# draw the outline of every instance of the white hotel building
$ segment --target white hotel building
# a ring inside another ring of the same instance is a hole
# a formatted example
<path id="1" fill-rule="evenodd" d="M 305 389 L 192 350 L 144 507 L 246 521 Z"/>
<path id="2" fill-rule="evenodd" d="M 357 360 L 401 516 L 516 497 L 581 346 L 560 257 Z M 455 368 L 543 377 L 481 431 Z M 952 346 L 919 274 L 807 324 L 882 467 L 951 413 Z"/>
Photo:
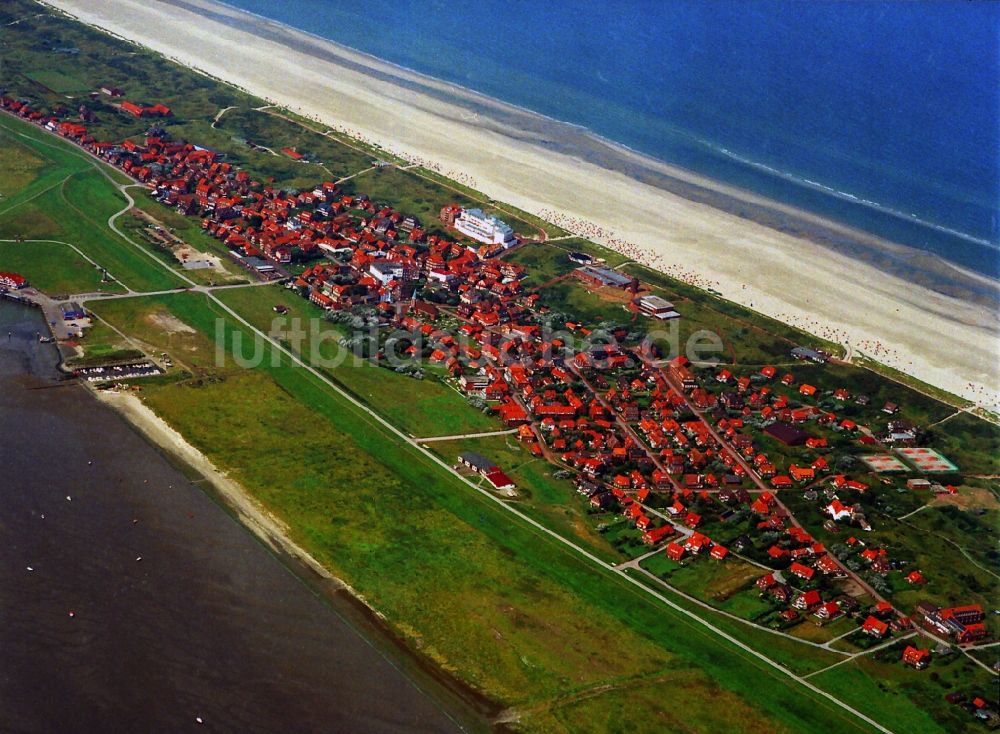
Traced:
<path id="1" fill-rule="evenodd" d="M 473 209 L 463 209 L 460 215 L 455 219 L 454 224 L 455 229 L 472 238 L 487 244 L 497 244 L 509 247 L 515 243 L 515 237 L 513 229 L 503 221 L 492 215 L 487 215 L 481 209 L 475 208 Z"/>

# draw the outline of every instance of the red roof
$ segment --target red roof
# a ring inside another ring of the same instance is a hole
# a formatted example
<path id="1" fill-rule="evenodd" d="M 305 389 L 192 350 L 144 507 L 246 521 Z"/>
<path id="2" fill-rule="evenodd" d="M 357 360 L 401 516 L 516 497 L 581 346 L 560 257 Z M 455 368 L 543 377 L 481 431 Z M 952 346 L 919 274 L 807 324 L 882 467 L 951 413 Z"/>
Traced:
<path id="1" fill-rule="evenodd" d="M 831 601 L 823 604 L 816 611 L 816 615 L 828 618 L 832 618 L 840 614 L 840 608 L 836 602 Z"/>
<path id="2" fill-rule="evenodd" d="M 27 282 L 25 278 L 19 274 L 7 272 L 0 272 L 0 283 L 18 288 L 23 287 Z"/>
<path id="3" fill-rule="evenodd" d="M 502 471 L 498 469 L 485 475 L 486 480 L 492 484 L 496 489 L 504 489 L 514 487 L 514 482 Z"/>
<path id="4" fill-rule="evenodd" d="M 728 549 L 721 545 L 717 545 L 712 548 L 710 553 L 711 557 L 721 561 L 727 557 L 729 553 Z"/>
<path id="5" fill-rule="evenodd" d="M 789 569 L 791 573 L 804 579 L 811 580 L 815 573 L 815 569 L 803 565 L 797 562 L 793 562 Z"/>
<path id="6" fill-rule="evenodd" d="M 128 101 L 123 101 L 121 104 L 121 108 L 127 112 L 137 117 L 141 117 L 145 109 L 141 106 Z"/>
<path id="7" fill-rule="evenodd" d="M 868 634 L 878 637 L 884 636 L 888 630 L 888 624 L 880 620 L 873 616 L 869 616 L 862 625 L 862 629 Z"/>
<path id="8" fill-rule="evenodd" d="M 929 663 L 931 655 L 929 649 L 919 649 L 912 646 L 907 646 L 902 657 L 903 662 L 909 665 L 918 666 L 922 667 Z"/>
<path id="9" fill-rule="evenodd" d="M 818 590 L 810 590 L 801 595 L 796 601 L 796 606 L 808 608 L 814 607 L 822 603 L 822 599 Z"/>

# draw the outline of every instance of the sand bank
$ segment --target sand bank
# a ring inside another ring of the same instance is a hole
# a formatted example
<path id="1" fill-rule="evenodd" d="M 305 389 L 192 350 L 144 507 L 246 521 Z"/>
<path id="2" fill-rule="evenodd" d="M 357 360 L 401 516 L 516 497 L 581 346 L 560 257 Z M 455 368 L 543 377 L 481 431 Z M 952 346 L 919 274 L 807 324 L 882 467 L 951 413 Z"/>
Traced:
<path id="1" fill-rule="evenodd" d="M 935 385 L 994 408 L 1000 404 L 995 300 L 1000 286 L 997 281 L 955 271 L 946 280 L 965 280 L 962 289 L 941 287 L 940 264 L 910 248 L 902 248 L 728 188 L 593 139 L 584 132 L 400 68 L 318 38 L 207 0 L 48 0 L 51 4 L 96 25 L 340 130 L 345 130 L 471 185 L 488 194 L 616 247 L 667 273 L 720 291 L 728 298 L 862 352 Z M 749 219 L 736 213 L 741 207 L 766 214 Z M 850 245 L 839 249 L 816 244 L 823 239 Z M 979 289 L 980 301 L 954 295 Z"/>

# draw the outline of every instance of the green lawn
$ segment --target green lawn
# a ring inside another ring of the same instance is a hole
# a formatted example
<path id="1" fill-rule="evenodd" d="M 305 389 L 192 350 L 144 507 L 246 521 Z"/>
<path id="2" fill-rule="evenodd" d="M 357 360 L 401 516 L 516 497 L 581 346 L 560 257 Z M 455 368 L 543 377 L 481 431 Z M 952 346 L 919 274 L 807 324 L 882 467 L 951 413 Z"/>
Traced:
<path id="1" fill-rule="evenodd" d="M 465 398 L 451 385 L 443 383 L 434 372 L 427 370 L 424 378 L 419 380 L 373 364 L 365 360 L 357 361 L 337 343 L 341 333 L 335 325 L 324 320 L 322 310 L 301 298 L 296 293 L 278 289 L 258 287 L 222 290 L 217 293 L 218 297 L 265 333 L 271 333 L 272 328 L 282 331 L 293 327 L 296 318 L 307 336 L 301 346 L 303 355 L 330 361 L 325 371 L 346 389 L 410 434 L 420 437 L 426 437 L 494 431 L 501 428 L 499 421 L 469 406 Z M 280 303 L 290 309 L 287 315 L 279 316 L 272 308 Z"/>
<path id="2" fill-rule="evenodd" d="M 73 92 L 88 91 L 87 83 L 75 76 L 72 72 L 53 69 L 44 69 L 38 71 L 25 74 L 28 79 L 57 94 L 67 94 Z"/>
<path id="3" fill-rule="evenodd" d="M 542 244 L 529 244 L 519 247 L 505 255 L 503 259 L 522 265 L 527 269 L 527 276 L 524 281 L 526 288 L 535 288 L 558 277 L 567 275 L 580 266 L 569 259 L 569 253 L 577 251 L 596 257 L 604 257 L 607 261 L 606 266 L 615 266 L 624 262 L 625 258 L 612 251 L 600 248 L 579 237 L 552 243 Z"/>
<path id="4" fill-rule="evenodd" d="M 667 558 L 665 553 L 658 553 L 642 563 L 642 567 L 682 591 L 714 605 L 720 605 L 731 598 L 745 594 L 747 589 L 751 588 L 756 580 L 765 573 L 762 569 L 738 558 L 732 557 L 720 562 L 707 556 L 695 558 L 691 557 L 679 563 Z"/>
<path id="5" fill-rule="evenodd" d="M 103 283 L 100 271 L 65 244 L 50 242 L 24 242 L 20 243 L 0 242 L 0 270 L 17 272 L 26 277 L 33 286 L 48 294 L 65 294 L 89 292 L 124 292 L 117 283 Z"/>
<path id="6" fill-rule="evenodd" d="M 790 328 L 743 309 L 735 308 L 725 301 L 634 264 L 624 265 L 622 271 L 636 274 L 646 292 L 661 296 L 674 303 L 682 317 L 676 321 L 664 323 L 628 312 L 623 305 L 628 299 L 624 293 L 609 289 L 595 293 L 569 274 L 580 265 L 569 260 L 569 252 L 580 251 L 605 260 L 608 267 L 622 266 L 626 258 L 608 249 L 575 238 L 548 244 L 531 244 L 520 247 L 504 257 L 528 268 L 527 286 L 533 289 L 545 285 L 541 292 L 544 303 L 559 312 L 575 318 L 592 327 L 603 321 L 630 323 L 630 330 L 651 334 L 666 356 L 685 354 L 698 333 L 707 332 L 718 335 L 723 345 L 722 352 L 703 354 L 704 358 L 714 357 L 728 364 L 757 365 L 788 360 L 789 349 L 801 342 Z M 552 284 L 557 277 L 564 279 Z"/>
<path id="7" fill-rule="evenodd" d="M 108 349 L 136 347 L 120 337 L 117 332 L 123 332 L 153 354 L 168 352 L 179 366 L 195 369 L 201 373 L 214 369 L 216 355 L 211 323 L 204 323 L 205 333 L 191 326 L 193 312 L 199 317 L 210 314 L 204 295 L 191 293 L 183 293 L 175 295 L 95 301 L 88 303 L 89 308 L 111 327 L 86 333 L 82 343 L 87 355 L 92 356 L 92 350 L 100 351 Z"/>
<path id="8" fill-rule="evenodd" d="M 38 178 L 45 166 L 45 160 L 26 146 L 18 144 L 17 140 L 11 136 L 9 132 L 0 127 L 0 186 L 0 208 L 5 207 L 5 198 L 19 193 L 28 187 L 28 185 Z"/>
<path id="9" fill-rule="evenodd" d="M 320 170 L 312 173 L 314 183 L 321 177 L 334 180 L 351 175 L 371 166 L 374 159 L 370 154 L 356 150 L 332 138 L 292 124 L 267 112 L 240 108 L 226 112 L 215 127 L 231 136 L 265 146 L 279 153 L 282 148 L 289 147 L 295 149 Z M 277 162 L 271 159 L 268 163 Z"/>
<path id="10" fill-rule="evenodd" d="M 226 375 L 224 381 L 151 387 L 145 393 L 152 406 L 222 466 L 236 475 L 289 524 L 295 537 L 375 604 L 420 650 L 507 701 L 536 700 L 610 678 L 658 670 L 665 664 L 704 667 L 717 683 L 691 671 L 701 685 L 719 686 L 752 698 L 771 716 L 797 729 L 820 712 L 850 729 L 858 724 L 818 702 L 802 706 L 804 691 L 791 692 L 788 682 L 732 649 L 728 644 L 614 577 L 606 576 L 450 477 L 300 369 L 283 367 L 265 370 L 277 384 L 273 389 L 261 376 Z M 187 322 L 206 332 L 214 328 L 213 312 L 188 299 L 183 303 Z M 771 682 L 765 688 L 747 686 L 762 676 Z"/>
<path id="11" fill-rule="evenodd" d="M 516 498 L 509 501 L 520 510 L 559 534 L 580 544 L 599 557 L 610 562 L 618 563 L 626 558 L 613 546 L 608 537 L 598 532 L 597 528 L 601 521 L 588 513 L 588 501 L 577 493 L 571 480 L 558 478 L 553 475 L 558 469 L 541 458 L 532 457 L 523 444 L 519 443 L 513 435 L 497 436 L 428 443 L 427 447 L 449 464 L 455 464 L 459 454 L 469 451 L 476 452 L 495 462 L 516 484 Z"/>
<path id="12" fill-rule="evenodd" d="M 978 694 L 989 700 L 996 700 L 996 688 L 985 671 L 961 656 L 946 658 L 934 657 L 930 667 L 920 672 L 904 666 L 897 659 L 890 663 L 878 663 L 868 655 L 810 678 L 813 683 L 822 686 L 836 695 L 847 696 L 859 689 L 877 690 L 879 703 L 885 714 L 884 720 L 892 719 L 899 722 L 897 731 L 914 733 L 945 731 L 970 734 L 984 731 L 984 727 L 960 707 L 946 702 L 943 697 L 950 692 L 967 692 L 970 698 Z"/>
<path id="13" fill-rule="evenodd" d="M 123 240 L 108 227 L 107 220 L 124 206 L 125 200 L 106 177 L 97 170 L 97 164 L 67 142 L 56 138 L 25 122 L 0 114 L 0 135 L 7 141 L 25 148 L 46 162 L 38 176 L 15 195 L 0 200 L 0 238 L 49 239 L 72 243 L 123 284 L 135 290 L 158 290 L 179 286 L 183 282 L 161 268 L 146 254 Z"/>

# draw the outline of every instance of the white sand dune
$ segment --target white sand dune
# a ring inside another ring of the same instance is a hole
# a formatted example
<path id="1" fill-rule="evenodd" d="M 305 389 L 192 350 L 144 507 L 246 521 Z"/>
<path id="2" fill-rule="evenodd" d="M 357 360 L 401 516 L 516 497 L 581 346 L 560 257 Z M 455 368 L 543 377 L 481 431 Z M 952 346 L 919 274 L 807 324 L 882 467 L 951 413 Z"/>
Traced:
<path id="1" fill-rule="evenodd" d="M 845 343 L 932 384 L 990 407 L 999 406 L 997 315 L 991 309 L 932 291 L 811 242 L 686 199 L 561 151 L 560 141 L 546 140 L 544 124 L 531 129 L 513 127 L 511 120 L 528 118 L 516 110 L 281 25 L 205 0 L 189 0 L 176 5 L 166 0 L 48 0 L 50 4 L 98 26 L 335 128 L 348 130 L 387 149 L 462 178 L 493 197 L 532 212 L 557 212 L 566 218 L 592 223 L 586 230 L 662 270 L 719 289 L 726 297 L 835 341 Z M 726 190 L 689 174 L 643 160 L 643 164 L 684 180 Z"/>

